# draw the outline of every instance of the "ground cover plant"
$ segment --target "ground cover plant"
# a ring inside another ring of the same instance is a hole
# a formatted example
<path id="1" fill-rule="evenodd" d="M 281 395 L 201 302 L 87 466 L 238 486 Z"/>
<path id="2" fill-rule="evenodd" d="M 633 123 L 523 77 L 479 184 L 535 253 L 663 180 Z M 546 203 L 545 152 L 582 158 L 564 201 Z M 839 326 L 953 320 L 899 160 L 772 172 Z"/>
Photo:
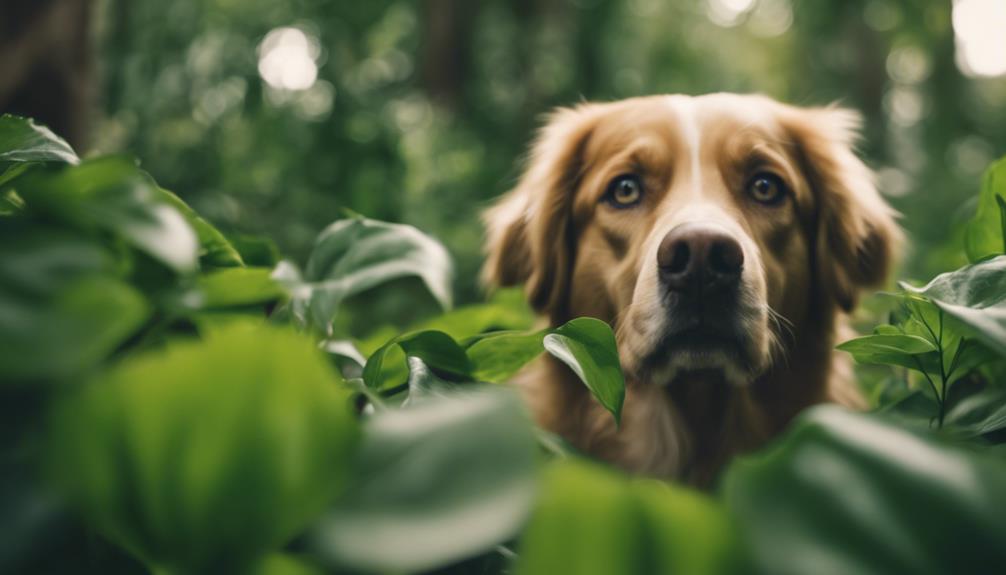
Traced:
<path id="1" fill-rule="evenodd" d="M 0 118 L 0 379 L 2 386 L 0 573 L 43 573 L 561 573 L 986 573 L 999 571 L 1006 560 L 1006 249 L 1006 161 L 990 166 L 963 247 L 972 263 L 921 284 L 907 282 L 876 300 L 887 320 L 870 334 L 839 345 L 861 362 L 874 409 L 864 414 L 826 405 L 807 411 L 768 448 L 735 461 L 712 493 L 648 479 L 631 478 L 586 459 L 532 424 L 506 379 L 544 352 L 566 362 L 617 421 L 625 394 L 611 327 L 597 319 L 577 318 L 554 330 L 539 330 L 518 293 L 501 291 L 482 304 L 451 309 L 451 259 L 441 243 L 412 227 L 347 214 L 320 233 L 307 262 L 284 261 L 268 238 L 228 238 L 125 156 L 80 159 L 62 139 L 26 118 Z M 357 295 L 404 276 L 418 279 L 445 310 L 403 331 L 380 327 L 365 339 L 349 338 L 338 320 Z"/>

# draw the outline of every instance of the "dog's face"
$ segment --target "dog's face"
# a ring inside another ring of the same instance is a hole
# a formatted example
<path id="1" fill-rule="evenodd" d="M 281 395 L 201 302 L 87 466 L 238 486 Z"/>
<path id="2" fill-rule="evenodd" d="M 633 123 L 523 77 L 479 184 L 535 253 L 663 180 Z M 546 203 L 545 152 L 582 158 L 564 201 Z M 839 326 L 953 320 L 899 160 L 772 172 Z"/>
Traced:
<path id="1" fill-rule="evenodd" d="M 806 322 L 853 307 L 857 289 L 884 279 L 897 233 L 890 211 L 874 188 L 871 173 L 850 150 L 856 115 L 839 109 L 797 109 L 763 97 L 720 94 L 699 97 L 673 96 L 648 97 L 607 104 L 587 104 L 555 114 L 541 134 L 520 184 L 487 214 L 489 258 L 485 270 L 490 283 L 526 283 L 531 304 L 557 322 L 587 314 L 614 324 L 624 370 L 634 379 L 662 384 L 695 375 L 744 384 L 764 373 L 802 333 Z"/>

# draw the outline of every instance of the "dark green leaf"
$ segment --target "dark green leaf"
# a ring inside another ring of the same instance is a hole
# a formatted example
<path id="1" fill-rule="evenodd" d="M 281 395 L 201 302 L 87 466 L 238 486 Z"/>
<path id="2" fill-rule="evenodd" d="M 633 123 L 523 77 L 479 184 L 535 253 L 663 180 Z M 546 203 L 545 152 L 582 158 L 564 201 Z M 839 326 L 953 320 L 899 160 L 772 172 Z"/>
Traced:
<path id="1" fill-rule="evenodd" d="M 508 389 L 482 387 L 447 397 L 433 397 L 399 410 L 379 411 L 367 422 L 355 482 L 311 533 L 312 546 L 329 564 L 385 572 L 421 571 L 444 565 L 484 552 L 512 537 L 523 524 L 532 505 L 535 483 L 535 452 L 533 431 L 519 399 Z"/>
<path id="2" fill-rule="evenodd" d="M 396 346 L 400 347 L 407 357 L 418 357 L 427 365 L 439 371 L 461 377 L 469 376 L 471 372 L 471 364 L 464 350 L 446 333 L 435 331 L 425 331 L 403 335 L 392 339 L 369 357 L 363 372 L 363 378 L 370 389 L 382 389 L 389 380 L 384 372 L 386 354 Z"/>
<path id="3" fill-rule="evenodd" d="M 625 394 L 625 384 L 619 361 L 615 338 L 608 323 L 592 318 L 577 318 L 563 325 L 544 337 L 544 348 L 551 354 L 571 368 L 591 391 L 596 399 L 619 421 Z"/>
<path id="4" fill-rule="evenodd" d="M 154 568 L 183 572 L 243 572 L 250 563 L 286 542 L 327 506 L 344 484 L 358 429 L 336 375 L 309 338 L 263 324 L 246 323 L 211 332 L 206 341 L 171 344 L 161 352 L 131 359 L 111 372 L 60 401 L 52 419 L 54 428 L 52 450 L 54 479 L 100 531 Z"/>
<path id="5" fill-rule="evenodd" d="M 56 379 L 82 374 L 102 361 L 140 328 L 149 315 L 149 308 L 143 296 L 128 285 L 110 278 L 92 276 L 77 280 L 64 287 L 51 297 L 38 301 L 5 297 L 0 300 L 0 380 L 9 383 L 21 380 Z"/>
<path id="6" fill-rule="evenodd" d="M 727 500 L 750 544 L 759 572 L 782 574 L 831 573 L 914 573 L 918 574 L 999 572 L 1006 557 L 1006 461 L 943 443 L 931 434 L 908 432 L 875 415 L 861 414 L 830 406 L 807 411 L 771 451 L 739 460 L 729 469 L 725 482 Z"/>

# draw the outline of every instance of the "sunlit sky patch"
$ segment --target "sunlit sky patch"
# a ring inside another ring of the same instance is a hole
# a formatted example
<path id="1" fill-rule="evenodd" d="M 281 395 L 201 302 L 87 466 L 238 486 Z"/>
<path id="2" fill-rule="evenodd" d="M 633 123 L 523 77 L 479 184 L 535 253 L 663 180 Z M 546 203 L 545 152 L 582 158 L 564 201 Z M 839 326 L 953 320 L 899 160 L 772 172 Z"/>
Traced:
<path id="1" fill-rule="evenodd" d="M 968 76 L 997 76 L 1006 74 L 1006 0 L 954 0 L 952 19 L 956 42 L 956 59 L 958 67 Z"/>
<path id="2" fill-rule="evenodd" d="M 261 42 L 258 49 L 259 58 L 258 70 L 264 81 L 274 88 L 283 90 L 296 91 L 306 90 L 312 87 L 317 79 L 318 69 L 316 62 L 320 50 L 317 40 L 309 36 L 302 30 L 292 27 L 280 27 L 270 31 Z"/>

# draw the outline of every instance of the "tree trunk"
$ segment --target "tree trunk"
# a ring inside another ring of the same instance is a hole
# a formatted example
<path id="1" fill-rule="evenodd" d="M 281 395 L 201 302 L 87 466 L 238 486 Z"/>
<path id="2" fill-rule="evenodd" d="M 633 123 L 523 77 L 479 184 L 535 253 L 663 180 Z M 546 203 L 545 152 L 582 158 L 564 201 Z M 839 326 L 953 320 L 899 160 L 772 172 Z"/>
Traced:
<path id="1" fill-rule="evenodd" d="M 92 101 L 92 54 L 90 44 L 90 0 L 0 0 L 0 13 L 5 16 L 0 25 L 0 103 L 0 111 L 31 117 L 46 125 L 65 138 L 81 152 L 86 146 L 87 123 Z"/>

